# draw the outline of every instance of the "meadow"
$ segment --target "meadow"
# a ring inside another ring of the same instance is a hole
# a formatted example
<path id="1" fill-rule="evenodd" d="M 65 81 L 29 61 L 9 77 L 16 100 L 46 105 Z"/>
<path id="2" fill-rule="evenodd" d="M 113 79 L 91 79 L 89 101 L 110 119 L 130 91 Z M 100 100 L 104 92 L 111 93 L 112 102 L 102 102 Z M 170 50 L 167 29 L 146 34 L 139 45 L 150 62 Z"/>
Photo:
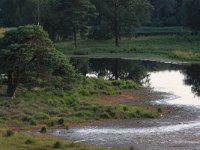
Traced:
<path id="1" fill-rule="evenodd" d="M 78 44 L 78 49 L 75 50 L 73 46 L 73 42 L 71 41 L 60 42 L 55 44 L 57 48 L 66 54 L 86 55 L 89 54 L 99 54 L 103 53 L 114 54 L 127 54 L 132 55 L 136 54 L 137 55 L 144 56 L 144 59 L 149 57 L 149 55 L 152 55 L 156 57 L 162 58 L 166 58 L 175 60 L 188 61 L 200 61 L 200 36 L 196 36 L 192 35 L 188 34 L 190 35 L 167 35 L 147 36 L 143 36 L 128 38 L 122 38 L 120 42 L 120 47 L 115 47 L 114 42 L 114 40 L 100 41 L 84 40 L 86 41 L 80 40 Z"/>

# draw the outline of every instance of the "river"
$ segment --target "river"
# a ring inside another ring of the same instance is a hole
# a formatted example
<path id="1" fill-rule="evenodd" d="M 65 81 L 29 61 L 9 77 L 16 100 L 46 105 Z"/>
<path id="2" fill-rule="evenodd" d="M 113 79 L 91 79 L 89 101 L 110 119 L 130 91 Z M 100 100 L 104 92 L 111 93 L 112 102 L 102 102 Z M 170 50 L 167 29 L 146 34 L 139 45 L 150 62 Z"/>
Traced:
<path id="1" fill-rule="evenodd" d="M 75 141 L 76 143 L 80 142 L 98 146 L 121 148 L 134 146 L 138 149 L 145 150 L 189 150 L 191 149 L 196 150 L 200 149 L 200 85 L 200 66 L 193 64 L 182 65 L 178 64 L 163 63 L 147 61 L 136 61 L 116 59 L 90 59 L 83 62 L 87 62 L 84 67 L 82 65 L 83 74 L 95 77 L 104 76 L 105 79 L 130 79 L 140 83 L 145 88 L 151 89 L 152 92 L 165 93 L 161 99 L 155 99 L 150 101 L 150 105 L 158 105 L 163 106 L 164 109 L 172 109 L 176 112 L 167 117 L 163 117 L 156 119 L 141 119 L 119 120 L 110 122 L 106 122 L 88 126 L 78 127 L 72 128 L 69 130 L 60 129 L 51 131 L 51 134 Z M 77 61 L 79 59 L 75 60 L 77 67 L 79 67 Z"/>

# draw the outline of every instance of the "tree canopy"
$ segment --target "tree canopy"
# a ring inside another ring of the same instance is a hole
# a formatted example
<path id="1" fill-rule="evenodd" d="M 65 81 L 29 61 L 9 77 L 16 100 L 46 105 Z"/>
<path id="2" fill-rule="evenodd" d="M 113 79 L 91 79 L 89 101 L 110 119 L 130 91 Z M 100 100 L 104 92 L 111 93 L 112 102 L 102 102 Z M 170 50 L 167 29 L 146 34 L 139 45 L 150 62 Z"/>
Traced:
<path id="1" fill-rule="evenodd" d="M 4 37 L 1 41 L 0 54 L 1 72 L 7 74 L 8 78 L 8 84 L 7 95 L 11 97 L 15 97 L 15 92 L 17 87 L 20 82 L 20 79 L 23 78 L 26 72 L 34 72 L 38 74 L 41 72 L 47 71 L 50 75 L 56 72 L 57 75 L 64 75 L 65 78 L 72 78 L 74 73 L 72 66 L 69 63 L 64 55 L 60 52 L 55 49 L 53 43 L 49 38 L 47 33 L 43 29 L 41 26 L 31 25 L 21 26 L 15 29 L 11 30 L 6 33 Z"/>
<path id="2" fill-rule="evenodd" d="M 200 29 L 200 17 L 199 19 L 200 13 L 200 1 L 198 0 L 183 0 L 183 4 L 182 6 L 184 18 L 184 25 L 188 26 L 197 31 L 198 30 Z"/>
<path id="3" fill-rule="evenodd" d="M 75 48 L 77 48 L 77 33 L 83 34 L 87 28 L 86 24 L 88 23 L 89 18 L 92 14 L 90 13 L 92 12 L 96 9 L 95 8 L 90 1 L 91 0 L 58 0 L 55 5 L 57 10 L 62 17 L 62 22 L 61 20 L 63 27 L 70 29 L 67 31 L 72 31 L 68 34 L 72 34 L 73 35 L 74 43 Z"/>
<path id="4" fill-rule="evenodd" d="M 55 41 L 58 39 L 74 39 L 74 46 L 77 47 L 77 38 L 85 39 L 87 38 L 100 40 L 105 39 L 110 39 L 115 37 L 116 45 L 119 45 L 119 40 L 121 36 L 127 36 L 132 34 L 133 28 L 141 25 L 150 26 L 184 26 L 189 27 L 195 30 L 199 30 L 200 26 L 199 15 L 199 0 L 129 0 L 39 0 L 40 12 L 39 11 L 40 20 L 39 18 L 40 23 L 49 34 L 51 39 Z M 37 24 L 37 18 L 38 14 L 37 9 L 38 5 L 36 0 L 0 0 L 0 26 L 11 27 L 15 27 L 20 25 L 33 24 Z"/>
<path id="5" fill-rule="evenodd" d="M 110 26 L 110 29 L 115 37 L 115 42 L 116 46 L 119 46 L 119 40 L 121 33 L 125 31 L 132 32 L 130 31 L 135 27 L 143 24 L 149 21 L 150 21 L 151 16 L 151 12 L 153 8 L 150 3 L 146 0 L 139 0 L 141 1 L 135 0 L 95 0 L 94 2 L 98 8 L 100 19 L 101 19 L 103 23 L 104 21 L 106 26 Z M 99 6 L 97 5 L 102 4 Z"/>

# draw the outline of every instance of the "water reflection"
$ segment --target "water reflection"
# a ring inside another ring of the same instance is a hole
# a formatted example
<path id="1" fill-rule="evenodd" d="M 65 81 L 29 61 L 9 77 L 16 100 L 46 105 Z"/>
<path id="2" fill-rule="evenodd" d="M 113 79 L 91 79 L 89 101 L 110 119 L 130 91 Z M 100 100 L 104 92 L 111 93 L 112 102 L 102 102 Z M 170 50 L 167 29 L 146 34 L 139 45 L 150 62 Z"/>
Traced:
<path id="1" fill-rule="evenodd" d="M 71 61 L 72 63 L 75 67 L 77 71 L 83 75 L 89 74 L 89 76 L 105 77 L 107 79 L 112 80 L 125 79 L 129 79 L 134 81 L 137 83 L 142 83 L 143 79 L 148 77 L 148 72 L 159 70 L 164 70 L 168 69 L 168 70 L 172 69 L 176 70 L 178 65 L 160 63 L 156 62 L 146 61 L 138 61 L 119 59 L 106 59 L 108 58 L 102 59 L 98 59 L 78 58 L 72 58 Z"/>
<path id="2" fill-rule="evenodd" d="M 197 64 L 189 66 L 183 71 L 183 72 L 185 76 L 185 80 L 184 80 L 186 84 L 191 86 L 192 88 L 192 90 L 196 95 L 200 96 L 200 65 L 195 65 Z"/>
<path id="3" fill-rule="evenodd" d="M 86 75 L 94 77 L 103 77 L 107 79 L 112 80 L 127 79 L 135 81 L 137 83 L 152 87 L 156 89 L 161 88 L 165 89 L 165 91 L 172 92 L 177 95 L 185 99 L 192 100 L 195 95 L 200 97 L 200 65 L 185 65 L 165 63 L 158 62 L 152 61 L 140 61 L 120 59 L 107 59 L 109 58 L 100 59 L 76 58 L 72 58 L 71 61 L 75 67 L 77 71 L 83 75 Z"/>

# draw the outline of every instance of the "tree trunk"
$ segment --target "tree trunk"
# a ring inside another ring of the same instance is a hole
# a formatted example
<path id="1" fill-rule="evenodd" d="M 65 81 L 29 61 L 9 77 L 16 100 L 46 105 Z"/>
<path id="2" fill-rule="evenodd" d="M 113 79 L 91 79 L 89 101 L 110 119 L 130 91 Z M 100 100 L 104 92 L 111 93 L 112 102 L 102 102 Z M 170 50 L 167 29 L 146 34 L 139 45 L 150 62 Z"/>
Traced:
<path id="1" fill-rule="evenodd" d="M 117 3 L 115 3 L 115 10 L 114 23 L 114 29 L 115 39 L 115 43 L 116 47 L 119 47 L 119 35 L 120 37 L 119 32 L 119 22 L 118 18 L 119 20 L 118 15 L 118 10 Z"/>
<path id="2" fill-rule="evenodd" d="M 8 71 L 8 79 L 7 92 L 7 96 L 12 98 L 13 100 L 15 98 L 15 94 L 18 81 L 18 74 L 15 78 L 14 75 L 14 74 L 11 70 L 9 73 Z"/>
<path id="3" fill-rule="evenodd" d="M 73 31 L 74 41 L 74 46 L 76 50 L 77 48 L 77 36 L 76 27 L 73 27 Z"/>
<path id="4" fill-rule="evenodd" d="M 117 25 L 116 24 L 115 31 L 115 43 L 116 47 L 119 47 L 119 33 Z"/>

